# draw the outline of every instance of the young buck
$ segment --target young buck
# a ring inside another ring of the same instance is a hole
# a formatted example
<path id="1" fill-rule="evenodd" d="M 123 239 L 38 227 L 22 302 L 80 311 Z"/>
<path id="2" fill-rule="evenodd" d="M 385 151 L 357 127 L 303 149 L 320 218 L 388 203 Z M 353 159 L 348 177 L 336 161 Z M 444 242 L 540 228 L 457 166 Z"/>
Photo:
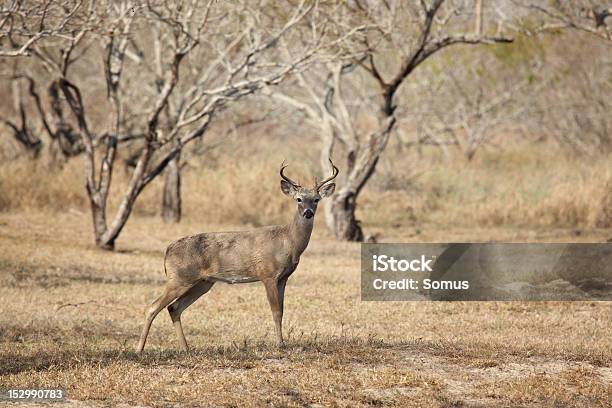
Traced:
<path id="1" fill-rule="evenodd" d="M 136 352 L 141 352 L 144 348 L 151 324 L 157 315 L 163 308 L 167 307 L 182 349 L 188 350 L 180 319 L 182 312 L 201 296 L 208 292 L 217 281 L 233 284 L 261 281 L 265 288 L 276 328 L 276 336 L 279 344 L 283 343 L 282 324 L 285 284 L 298 265 L 301 255 L 308 245 L 313 227 L 314 217 L 319 200 L 334 193 L 335 184 L 330 182 L 337 177 L 339 171 L 330 160 L 333 174 L 328 178 L 315 184 L 313 189 L 304 188 L 284 175 L 283 171 L 288 166 L 282 165 L 280 171 L 282 192 L 297 202 L 297 210 L 291 223 L 285 225 L 271 226 L 243 232 L 228 232 L 204 233 L 182 238 L 169 245 L 166 251 L 164 264 L 167 277 L 167 283 L 163 294 L 153 302 L 147 312 L 144 326 Z"/>

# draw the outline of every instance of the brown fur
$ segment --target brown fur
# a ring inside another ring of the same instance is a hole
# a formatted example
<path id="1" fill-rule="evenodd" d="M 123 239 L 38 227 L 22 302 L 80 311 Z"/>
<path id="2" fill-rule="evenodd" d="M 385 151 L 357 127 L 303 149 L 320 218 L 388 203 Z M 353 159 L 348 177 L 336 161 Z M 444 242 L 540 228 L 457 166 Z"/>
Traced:
<path id="1" fill-rule="evenodd" d="M 312 227 L 312 219 L 305 223 L 283 225 L 260 228 L 252 231 L 203 233 L 182 238 L 170 244 L 166 251 L 165 266 L 169 280 L 194 284 L 200 280 L 222 281 L 229 283 L 236 283 L 260 281 L 270 277 L 270 271 L 275 271 L 279 275 L 287 272 L 287 266 L 293 271 L 297 265 L 301 254 L 308 244 Z"/>

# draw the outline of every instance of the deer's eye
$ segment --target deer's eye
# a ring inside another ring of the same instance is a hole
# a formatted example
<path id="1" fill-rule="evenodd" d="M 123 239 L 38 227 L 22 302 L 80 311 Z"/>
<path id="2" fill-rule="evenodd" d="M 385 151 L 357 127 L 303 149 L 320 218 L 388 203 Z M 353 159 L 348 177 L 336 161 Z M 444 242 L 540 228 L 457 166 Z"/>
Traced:
<path id="1" fill-rule="evenodd" d="M 296 202 L 297 201 L 298 202 L 302 202 L 302 199 L 301 198 L 297 198 Z"/>
<path id="2" fill-rule="evenodd" d="M 319 202 L 319 199 L 315 199 L 314 202 L 315 204 Z"/>

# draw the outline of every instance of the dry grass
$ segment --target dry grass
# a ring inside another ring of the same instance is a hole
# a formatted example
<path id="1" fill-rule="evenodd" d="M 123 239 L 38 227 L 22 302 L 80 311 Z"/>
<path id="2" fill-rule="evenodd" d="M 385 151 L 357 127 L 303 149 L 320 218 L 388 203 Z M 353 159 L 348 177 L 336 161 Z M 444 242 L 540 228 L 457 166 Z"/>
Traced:
<path id="1" fill-rule="evenodd" d="M 404 302 L 369 303 L 360 301 L 359 245 L 333 242 L 319 215 L 315 236 L 287 290 L 285 329 L 289 342 L 281 350 L 273 344 L 273 326 L 263 289 L 259 284 L 227 286 L 219 283 L 184 315 L 185 332 L 194 350 L 188 353 L 177 352 L 177 342 L 165 311 L 154 323 L 145 356 L 136 356 L 132 351 L 141 328 L 143 307 L 158 295 L 164 282 L 162 260 L 164 247 L 177 237 L 201 231 L 239 229 L 282 221 L 290 216 L 290 203 L 278 192 L 277 167 L 286 156 L 292 164 L 292 175 L 307 181 L 318 163 L 316 156 L 302 156 L 298 149 L 270 139 L 262 151 L 251 145 L 230 151 L 212 151 L 184 171 L 184 222 L 179 225 L 162 225 L 157 216 L 161 185 L 158 181 L 144 192 L 113 253 L 100 252 L 94 248 L 79 158 L 56 170 L 42 162 L 16 161 L 0 165 L 0 297 L 9 301 L 0 302 L 0 387 L 64 387 L 71 399 L 65 406 L 102 406 L 122 403 L 152 406 L 540 406 L 606 406 L 612 395 L 612 311 L 608 302 L 529 303 L 511 302 L 422 303 Z M 383 241 L 407 242 L 464 241 L 603 241 L 611 237 L 612 165 L 605 157 L 577 158 L 561 151 L 529 147 L 480 152 L 471 163 L 456 157 L 445 161 L 435 152 L 423 151 L 420 158 L 390 149 L 364 193 L 358 214 L 368 232 L 373 232 Z M 120 167 L 115 174 L 110 206 L 114 208 L 128 177 Z"/>
<path id="2" fill-rule="evenodd" d="M 132 351 L 141 328 L 143 307 L 159 293 L 163 284 L 162 259 L 164 246 L 176 237 L 201 230 L 232 229 L 237 227 L 190 223 L 165 227 L 155 218 L 138 216 L 131 220 L 114 254 L 93 249 L 88 214 L 75 211 L 61 214 L 25 212 L 0 214 L 0 387 L 64 387 L 73 406 L 123 403 L 152 406 L 525 406 L 609 406 L 612 389 L 612 310 L 606 302 L 460 302 L 456 303 L 392 302 L 360 302 L 359 245 L 331 241 L 325 230 L 319 227 L 287 289 L 285 328 L 289 339 L 285 349 L 274 346 L 273 326 L 263 289 L 260 285 L 218 285 L 184 314 L 184 328 L 193 350 L 187 353 L 180 352 L 167 313 L 162 313 L 154 323 L 145 355 L 137 357 Z M 569 240 L 602 241 L 610 231 L 585 231 L 579 238 L 564 230 L 531 231 L 510 228 L 442 230 L 428 223 L 416 229 L 409 227 L 381 231 L 388 240 L 415 241 L 458 240 L 558 241 Z"/>
<path id="3" fill-rule="evenodd" d="M 612 228 L 612 162 L 605 156 L 588 157 L 575 155 L 548 145 L 544 146 L 527 145 L 493 151 L 481 151 L 471 163 L 457 155 L 444 159 L 437 150 L 420 152 L 420 158 L 413 152 L 399 152 L 392 146 L 383 158 L 374 177 L 361 196 L 358 215 L 367 229 L 383 229 L 411 226 L 424 223 L 465 227 L 582 228 Z M 290 205 L 278 191 L 278 165 L 286 157 L 292 165 L 290 173 L 307 183 L 318 173 L 317 156 L 299 156 L 299 148 L 270 139 L 263 152 L 250 145 L 237 152 L 225 146 L 191 162 L 184 172 L 183 183 L 184 213 L 188 220 L 211 224 L 235 224 L 256 226 L 282 221 Z M 0 211 L 24 210 L 63 211 L 67 209 L 88 212 L 82 172 L 82 161 L 77 157 L 61 169 L 51 169 L 44 162 L 16 161 L 0 165 Z M 162 182 L 161 178 L 146 189 L 137 202 L 135 213 L 141 215 L 154 215 L 159 213 Z M 110 202 L 111 208 L 115 208 L 127 183 L 127 174 L 119 164 L 114 176 Z"/>

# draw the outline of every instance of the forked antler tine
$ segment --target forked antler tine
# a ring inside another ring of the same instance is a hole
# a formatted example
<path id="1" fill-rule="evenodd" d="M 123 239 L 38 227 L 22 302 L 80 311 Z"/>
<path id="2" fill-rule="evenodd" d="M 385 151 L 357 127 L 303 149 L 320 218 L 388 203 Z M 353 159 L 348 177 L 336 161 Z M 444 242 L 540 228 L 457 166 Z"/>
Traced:
<path id="1" fill-rule="evenodd" d="M 286 176 L 285 176 L 283 172 L 286 167 L 288 167 L 288 165 L 287 163 L 286 165 L 284 160 L 281 166 L 280 173 L 281 178 L 291 184 L 296 187 L 300 187 L 299 183 L 297 183 Z"/>
<path id="2" fill-rule="evenodd" d="M 316 182 L 315 185 L 315 190 L 317 191 L 327 183 L 331 181 L 336 178 L 339 173 L 339 169 L 334 165 L 331 159 L 329 157 L 329 161 L 332 167 L 332 174 L 329 178 L 325 179 L 320 182 Z"/>

